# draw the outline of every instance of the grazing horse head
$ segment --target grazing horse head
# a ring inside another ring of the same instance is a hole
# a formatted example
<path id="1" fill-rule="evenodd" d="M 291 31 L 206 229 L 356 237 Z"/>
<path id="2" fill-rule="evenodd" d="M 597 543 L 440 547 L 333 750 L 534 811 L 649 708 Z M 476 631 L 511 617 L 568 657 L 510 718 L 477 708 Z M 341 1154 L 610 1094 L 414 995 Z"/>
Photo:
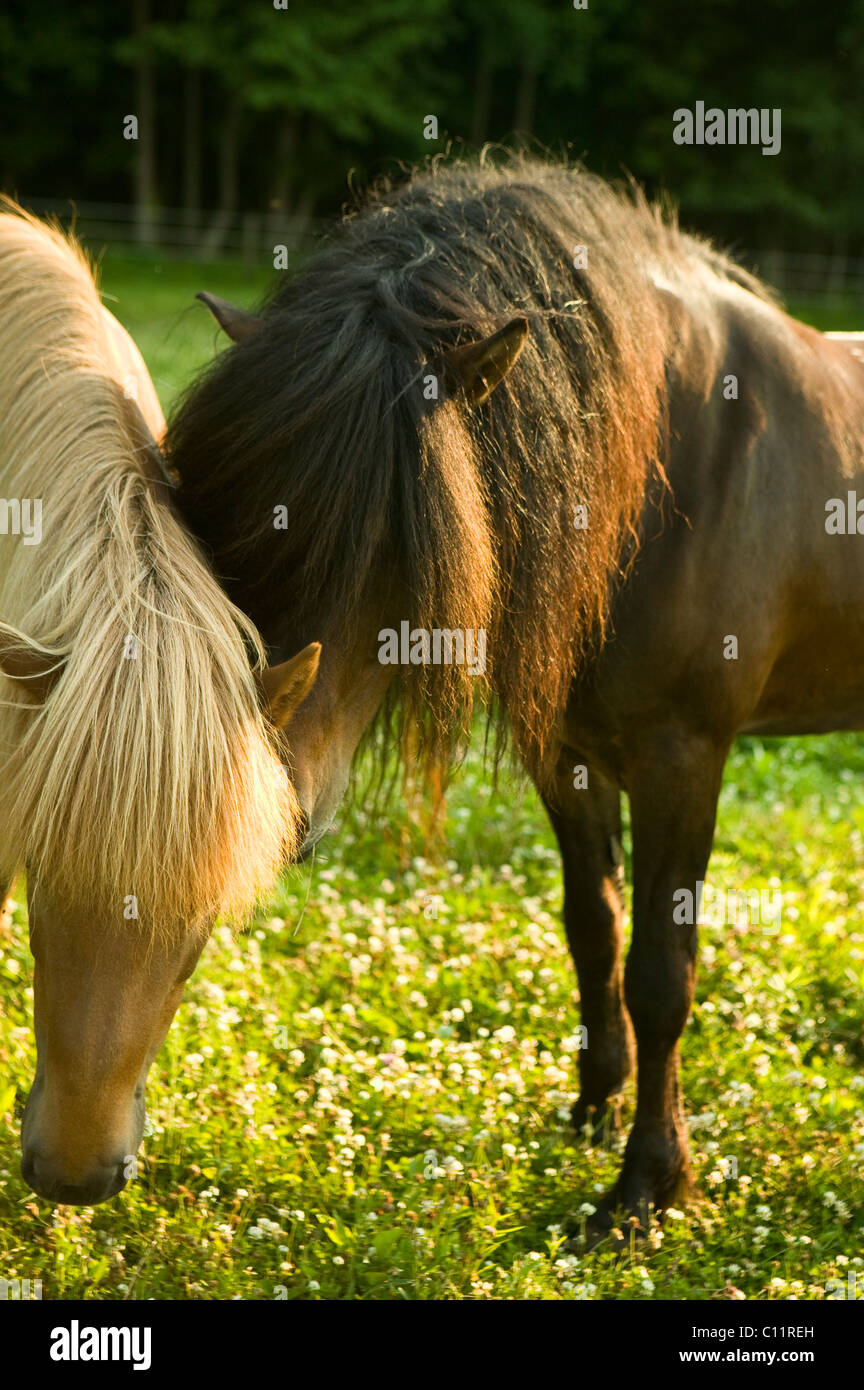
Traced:
<path id="1" fill-rule="evenodd" d="M 5 499 L 40 503 L 41 531 L 0 537 L 0 745 L 4 755 L 0 803 L 0 891 L 4 897 L 17 870 L 26 868 L 34 983 L 37 1067 L 22 1126 L 22 1173 L 38 1194 L 57 1202 L 96 1203 L 116 1194 L 132 1174 L 143 1127 L 145 1080 L 217 914 L 245 912 L 296 848 L 298 808 L 279 756 L 279 734 L 314 682 L 320 648 L 313 644 L 290 661 L 265 669 L 258 632 L 226 598 L 175 515 L 156 440 L 162 422 L 143 363 L 102 308 L 87 263 L 63 237 L 12 210 L 0 218 L 0 487 Z"/>

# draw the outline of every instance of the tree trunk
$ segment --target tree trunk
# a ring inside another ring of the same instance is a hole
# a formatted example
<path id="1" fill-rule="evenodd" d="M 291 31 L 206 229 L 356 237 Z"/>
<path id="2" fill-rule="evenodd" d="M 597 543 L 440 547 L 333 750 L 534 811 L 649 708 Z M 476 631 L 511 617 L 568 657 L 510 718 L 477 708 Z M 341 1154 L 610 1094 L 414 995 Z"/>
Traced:
<path id="1" fill-rule="evenodd" d="M 293 168 L 298 142 L 298 123 L 296 115 L 292 113 L 285 116 L 280 125 L 277 140 L 275 167 L 271 198 L 271 208 L 286 214 L 290 206 L 294 170 Z"/>
<path id="2" fill-rule="evenodd" d="M 533 134 L 537 80 L 537 66 L 535 58 L 529 57 L 523 62 L 517 96 L 514 118 L 514 132 L 526 138 Z"/>
<path id="3" fill-rule="evenodd" d="M 135 63 L 136 116 L 138 121 L 138 138 L 136 144 L 135 187 L 135 221 L 137 242 L 142 245 L 152 245 L 156 239 L 155 122 L 155 90 L 153 64 L 149 56 L 140 51 Z M 140 42 L 145 39 L 150 23 L 150 0 L 132 0 L 132 25 L 133 37 Z"/>
<path id="4" fill-rule="evenodd" d="M 472 142 L 476 145 L 481 145 L 487 137 L 491 107 L 493 70 L 491 54 L 491 43 L 487 35 L 482 40 L 476 68 L 474 88 L 475 92 L 472 131 Z"/>
<path id="5" fill-rule="evenodd" d="M 201 121 L 201 70 L 196 67 L 187 67 L 184 74 L 184 152 L 183 175 L 183 207 L 184 239 L 189 246 L 196 243 L 200 229 L 202 198 Z"/>
<path id="6" fill-rule="evenodd" d="M 295 248 L 299 248 L 308 234 L 318 197 L 318 192 L 311 183 L 307 183 L 300 195 L 296 200 L 292 212 L 292 242 Z"/>
<path id="7" fill-rule="evenodd" d="M 232 220 L 237 210 L 239 148 L 243 110 L 241 96 L 234 92 L 228 99 L 220 130 L 219 145 L 219 176 L 220 204 L 219 211 L 205 239 L 204 252 L 208 255 L 217 254 L 223 247 Z"/>
<path id="8" fill-rule="evenodd" d="M 293 175 L 293 163 L 298 143 L 299 134 L 297 116 L 292 113 L 285 116 L 279 127 L 275 154 L 274 169 L 267 220 L 267 235 L 271 245 L 290 244 L 292 239 L 291 216 L 291 206 Z"/>

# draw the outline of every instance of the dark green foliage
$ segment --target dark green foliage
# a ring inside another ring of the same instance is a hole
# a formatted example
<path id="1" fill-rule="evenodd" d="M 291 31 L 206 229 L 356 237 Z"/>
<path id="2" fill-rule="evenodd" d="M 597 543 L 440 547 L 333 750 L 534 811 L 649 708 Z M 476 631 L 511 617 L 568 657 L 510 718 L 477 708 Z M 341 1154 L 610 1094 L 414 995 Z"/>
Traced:
<path id="1" fill-rule="evenodd" d="M 239 6 L 235 0 L 133 0 L 128 9 L 100 0 L 81 6 L 8 0 L 0 20 L 0 184 L 22 196 L 127 202 L 142 198 L 164 207 L 282 210 L 305 217 L 336 212 L 354 182 L 460 142 L 472 145 L 525 133 L 555 150 L 567 148 L 606 176 L 628 169 L 654 193 L 667 189 L 681 205 L 685 222 L 742 245 L 864 254 L 864 203 L 859 196 L 864 138 L 858 107 L 864 61 L 864 7 L 859 0 L 830 0 L 808 7 L 795 0 L 764 0 L 758 7 L 737 1 L 589 0 L 589 8 L 577 11 L 569 0 L 332 0 L 292 0 L 281 10 L 267 0 Z M 709 106 L 782 109 L 782 151 L 767 158 L 755 147 L 679 147 L 672 141 L 672 112 L 702 100 Z M 138 143 L 122 139 L 123 116 L 138 112 L 148 83 L 153 94 L 153 171 L 135 180 L 146 132 Z M 423 121 L 430 114 L 439 119 L 438 139 L 424 139 Z"/>

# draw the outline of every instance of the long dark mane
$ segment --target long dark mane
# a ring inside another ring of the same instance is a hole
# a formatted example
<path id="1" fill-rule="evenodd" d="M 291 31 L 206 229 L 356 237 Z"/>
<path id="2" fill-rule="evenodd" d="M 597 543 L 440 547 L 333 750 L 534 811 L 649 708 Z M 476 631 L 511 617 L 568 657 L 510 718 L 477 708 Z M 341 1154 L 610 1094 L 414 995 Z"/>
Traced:
<path id="1" fill-rule="evenodd" d="M 274 642 L 286 612 L 303 639 L 350 640 L 360 605 L 381 602 L 382 575 L 393 580 L 391 619 L 423 628 L 487 628 L 488 683 L 531 770 L 542 779 L 544 755 L 573 678 L 584 674 L 606 626 L 614 586 L 636 550 L 642 515 L 663 496 L 669 320 L 657 282 L 689 262 L 758 286 L 718 253 L 683 235 L 631 189 L 617 190 L 584 171 L 520 156 L 431 166 L 400 187 L 380 183 L 298 275 L 273 294 L 260 333 L 226 352 L 188 395 L 168 434 L 168 452 L 182 479 L 180 503 L 190 526 L 211 549 L 217 571 L 237 603 Z M 528 345 L 511 373 L 483 406 L 471 410 L 456 396 L 427 402 L 421 383 L 446 348 L 490 333 L 518 314 L 531 322 Z M 399 695 L 438 753 L 445 754 L 470 712 L 478 681 L 459 665 L 429 665 L 404 672 Z M 273 508 L 287 507 L 288 530 L 273 531 Z M 576 529 L 573 508 L 587 506 L 588 529 Z M 587 268 L 574 270 L 574 252 L 587 247 Z"/>

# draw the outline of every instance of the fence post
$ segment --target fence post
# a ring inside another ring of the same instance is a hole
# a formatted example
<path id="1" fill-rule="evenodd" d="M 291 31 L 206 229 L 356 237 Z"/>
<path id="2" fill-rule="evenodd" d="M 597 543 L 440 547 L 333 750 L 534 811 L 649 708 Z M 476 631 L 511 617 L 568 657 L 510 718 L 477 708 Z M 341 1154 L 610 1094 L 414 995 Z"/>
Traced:
<path id="1" fill-rule="evenodd" d="M 259 240 L 259 232 L 260 218 L 257 213 L 248 212 L 243 214 L 242 221 L 242 258 L 245 263 L 254 263 L 257 259 Z"/>

